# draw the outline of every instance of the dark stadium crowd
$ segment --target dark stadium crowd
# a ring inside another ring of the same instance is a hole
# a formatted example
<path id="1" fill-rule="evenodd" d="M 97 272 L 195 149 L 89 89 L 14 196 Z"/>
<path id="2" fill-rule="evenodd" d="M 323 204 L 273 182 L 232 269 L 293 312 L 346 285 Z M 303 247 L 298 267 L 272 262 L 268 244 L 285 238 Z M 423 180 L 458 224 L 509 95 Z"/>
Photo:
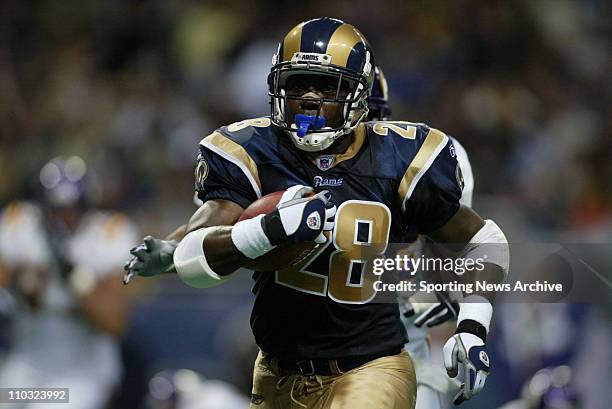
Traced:
<path id="1" fill-rule="evenodd" d="M 154 221 L 183 215 L 191 197 L 191 174 L 198 140 L 222 124 L 269 113 L 265 81 L 271 56 L 282 33 L 305 16 L 337 15 L 359 27 L 368 36 L 389 83 L 394 118 L 427 123 L 456 136 L 466 147 L 474 167 L 477 195 L 502 197 L 521 207 L 520 216 L 535 229 L 577 229 L 597 236 L 597 230 L 610 225 L 611 135 L 608 20 L 609 4 L 601 1 L 485 2 L 476 1 L 418 2 L 408 7 L 400 1 L 383 2 L 372 10 L 365 1 L 328 5 L 324 2 L 306 2 L 297 10 L 289 3 L 235 1 L 222 6 L 214 2 L 111 1 L 97 2 L 6 1 L 1 5 L 0 80 L 0 203 L 25 194 L 36 178 L 31 174 L 51 156 L 70 152 L 82 154 L 102 174 L 106 189 L 104 205 L 119 207 L 142 219 L 152 231 L 165 230 Z"/>

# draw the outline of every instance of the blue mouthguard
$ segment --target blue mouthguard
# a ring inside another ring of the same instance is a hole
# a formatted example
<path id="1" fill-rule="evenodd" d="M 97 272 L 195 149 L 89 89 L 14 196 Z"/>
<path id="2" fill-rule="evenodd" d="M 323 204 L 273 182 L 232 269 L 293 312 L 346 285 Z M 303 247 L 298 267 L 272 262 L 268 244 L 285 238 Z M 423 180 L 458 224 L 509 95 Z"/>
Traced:
<path id="1" fill-rule="evenodd" d="M 304 137 L 310 128 L 314 130 L 323 128 L 326 124 L 326 118 L 323 116 L 315 116 L 300 114 L 296 114 L 294 118 L 294 122 L 298 127 L 297 135 L 301 138 Z"/>

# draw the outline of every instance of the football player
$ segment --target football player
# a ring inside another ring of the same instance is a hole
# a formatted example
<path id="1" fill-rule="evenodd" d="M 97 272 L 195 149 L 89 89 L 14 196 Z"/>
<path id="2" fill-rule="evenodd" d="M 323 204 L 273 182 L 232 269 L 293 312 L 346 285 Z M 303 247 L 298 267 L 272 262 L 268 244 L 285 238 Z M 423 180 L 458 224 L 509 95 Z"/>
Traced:
<path id="1" fill-rule="evenodd" d="M 18 308 L 14 311 L 12 348 L 0 368 L 0 388 L 45 388 L 56 387 L 69 388 L 69 404 L 55 404 L 59 408 L 97 409 L 105 407 L 121 376 L 121 364 L 119 347 L 116 341 L 122 334 L 126 325 L 127 299 L 118 279 L 124 259 L 125 247 L 137 242 L 139 233 L 135 225 L 123 214 L 92 209 L 95 192 L 92 173 L 80 157 L 57 157 L 46 164 L 40 172 L 42 198 L 40 202 L 16 201 L 8 204 L 0 214 L 0 270 L 5 276 L 1 281 L 14 296 Z M 34 408 L 36 404 L 23 403 L 8 406 L 14 408 Z"/>
<path id="2" fill-rule="evenodd" d="M 152 275 L 167 271 L 170 257 L 179 276 L 193 287 L 211 287 L 227 281 L 235 271 L 283 245 L 318 242 L 317 251 L 295 265 L 272 272 L 254 272 L 256 296 L 250 323 L 261 352 L 255 364 L 251 408 L 414 408 L 417 385 L 411 361 L 403 346 L 407 339 L 396 303 L 370 303 L 376 296 L 368 268 L 359 268 L 363 249 L 382 253 L 388 242 L 412 243 L 421 233 L 441 243 L 462 243 L 459 256 L 469 258 L 483 257 L 484 243 L 497 243 L 499 251 L 489 254 L 483 270 L 463 275 L 471 280 L 486 276 L 489 282 L 502 281 L 508 269 L 507 240 L 497 225 L 460 204 L 461 186 L 454 147 L 446 134 L 422 124 L 403 122 L 364 122 L 368 114 L 367 99 L 372 89 L 374 60 L 370 44 L 356 28 L 337 19 L 321 18 L 299 23 L 285 37 L 277 49 L 269 78 L 271 117 L 244 120 L 220 128 L 201 141 L 196 174 L 196 189 L 203 204 L 187 224 L 187 234 L 177 243 L 152 239 L 131 251 L 135 257 L 126 264 L 127 275 Z M 481 390 L 490 367 L 484 346 L 492 314 L 492 293 L 475 293 L 463 299 L 456 332 L 444 346 L 445 365 L 452 376 L 462 375 L 467 379 L 456 401 L 468 399 Z M 245 208 L 265 194 L 285 190 L 275 211 L 238 222 Z"/>
<path id="3" fill-rule="evenodd" d="M 419 302 L 415 296 L 410 297 L 403 294 L 399 297 L 402 316 L 402 320 L 406 328 L 409 340 L 405 347 L 414 362 L 417 380 L 417 394 L 416 409 L 441 409 L 446 399 L 446 394 L 454 391 L 459 387 L 459 383 L 449 379 L 443 369 L 430 362 L 431 354 L 425 326 L 429 328 L 457 318 L 459 311 L 459 302 L 446 292 L 436 293 L 439 303 L 431 303 Z M 377 65 L 375 69 L 375 74 L 372 92 L 368 100 L 368 121 L 390 121 L 392 113 L 388 98 L 388 85 L 382 69 Z M 453 137 L 449 136 L 454 146 L 461 172 L 463 176 L 463 185 L 460 201 L 463 206 L 471 207 L 474 182 L 471 165 L 467 153 L 461 144 Z M 409 246 L 413 257 L 419 258 L 427 244 L 425 237 L 421 237 Z"/>

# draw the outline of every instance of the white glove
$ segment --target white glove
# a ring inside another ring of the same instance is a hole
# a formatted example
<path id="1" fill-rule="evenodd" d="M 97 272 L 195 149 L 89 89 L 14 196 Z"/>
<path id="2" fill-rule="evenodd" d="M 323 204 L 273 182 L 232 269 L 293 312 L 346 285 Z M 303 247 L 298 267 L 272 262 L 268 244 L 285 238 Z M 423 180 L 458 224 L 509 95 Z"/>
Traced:
<path id="1" fill-rule="evenodd" d="M 477 394 L 483 389 L 487 377 L 490 372 L 490 364 L 484 341 L 479 337 L 471 333 L 465 332 L 459 332 L 452 336 L 446 343 L 443 348 L 444 365 L 450 378 L 459 377 L 462 383 L 460 391 L 454 398 L 453 403 L 457 405 Z"/>
<path id="2" fill-rule="evenodd" d="M 315 195 L 310 195 L 315 191 L 311 187 L 296 185 L 287 189 L 283 194 L 275 210 L 269 213 L 236 223 L 232 230 L 232 240 L 237 249 L 247 257 L 254 259 L 266 253 L 276 246 L 283 244 L 294 244 L 304 242 L 314 241 L 320 245 L 328 241 L 324 233 L 333 230 L 336 208 L 331 199 L 331 194 L 327 191 L 323 191 Z"/>
<path id="3" fill-rule="evenodd" d="M 331 200 L 331 194 L 325 190 L 313 196 L 313 188 L 301 185 L 295 185 L 286 190 L 277 205 L 278 210 L 265 215 L 262 222 L 264 231 L 273 245 L 285 242 L 296 243 L 313 240 L 322 245 L 327 240 L 323 232 L 333 230 L 336 207 Z M 284 229 L 275 231 L 275 222 L 279 217 Z"/>

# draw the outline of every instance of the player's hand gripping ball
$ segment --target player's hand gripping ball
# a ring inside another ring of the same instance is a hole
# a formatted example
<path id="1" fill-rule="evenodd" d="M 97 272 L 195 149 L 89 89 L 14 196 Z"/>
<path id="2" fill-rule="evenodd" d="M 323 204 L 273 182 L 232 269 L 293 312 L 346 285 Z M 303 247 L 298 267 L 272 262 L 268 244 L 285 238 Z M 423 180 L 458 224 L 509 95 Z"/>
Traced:
<path id="1" fill-rule="evenodd" d="M 273 271 L 293 266 L 299 263 L 308 257 L 322 245 L 326 243 L 334 226 L 334 218 L 336 211 L 336 207 L 332 202 L 330 193 L 326 190 L 316 194 L 312 188 L 300 185 L 296 185 L 285 190 L 271 193 L 252 203 L 243 213 L 238 221 L 247 220 L 263 214 L 262 225 L 267 236 L 275 248 L 249 263 L 250 268 L 260 271 Z"/>

